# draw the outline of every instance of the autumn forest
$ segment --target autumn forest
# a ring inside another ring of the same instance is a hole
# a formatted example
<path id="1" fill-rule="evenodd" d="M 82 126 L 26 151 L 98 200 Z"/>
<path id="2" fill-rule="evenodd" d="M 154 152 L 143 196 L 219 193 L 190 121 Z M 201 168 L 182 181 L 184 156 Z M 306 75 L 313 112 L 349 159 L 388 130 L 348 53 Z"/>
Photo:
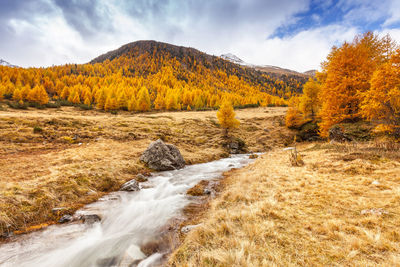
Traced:
<path id="1" fill-rule="evenodd" d="M 210 56 L 190 48 L 177 47 L 172 45 L 150 41 L 140 41 L 123 46 L 117 50 L 96 58 L 90 63 L 81 65 L 71 64 L 46 68 L 20 68 L 0 67 L 0 98 L 15 101 L 16 108 L 25 108 L 28 104 L 36 106 L 79 105 L 84 108 L 95 108 L 107 111 L 123 110 L 134 111 L 165 110 L 183 110 L 217 108 L 225 98 L 237 107 L 254 106 L 282 106 L 287 104 L 287 99 L 301 91 L 305 78 L 301 76 L 285 75 L 278 77 L 250 69 L 246 69 L 214 56 Z"/>

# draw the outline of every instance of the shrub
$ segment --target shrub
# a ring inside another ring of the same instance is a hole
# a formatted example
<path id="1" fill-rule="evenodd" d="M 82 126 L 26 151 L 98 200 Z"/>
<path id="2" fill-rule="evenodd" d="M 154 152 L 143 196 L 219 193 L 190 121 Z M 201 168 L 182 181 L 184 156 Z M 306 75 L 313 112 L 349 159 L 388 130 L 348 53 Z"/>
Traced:
<path id="1" fill-rule="evenodd" d="M 44 105 L 44 106 L 48 108 L 60 108 L 61 106 L 62 105 L 58 102 L 50 102 Z"/>
<path id="2" fill-rule="evenodd" d="M 24 102 L 21 103 L 17 102 L 7 102 L 7 104 L 10 108 L 17 109 L 27 109 L 28 107 L 28 105 Z"/>
<path id="3" fill-rule="evenodd" d="M 93 108 L 93 106 L 84 104 L 78 104 L 77 106 L 82 109 L 85 110 L 92 110 Z"/>
<path id="4" fill-rule="evenodd" d="M 293 108 L 289 108 L 286 115 L 285 122 L 287 127 L 293 129 L 299 129 L 305 122 L 302 113 L 297 109 Z"/>
<path id="5" fill-rule="evenodd" d="M 55 102 L 57 103 L 61 106 L 71 106 L 75 105 L 73 103 L 68 101 L 69 100 L 62 99 L 60 99 Z"/>
<path id="6" fill-rule="evenodd" d="M 42 133 L 43 131 L 43 129 L 42 128 L 38 126 L 34 126 L 33 131 L 33 133 Z"/>

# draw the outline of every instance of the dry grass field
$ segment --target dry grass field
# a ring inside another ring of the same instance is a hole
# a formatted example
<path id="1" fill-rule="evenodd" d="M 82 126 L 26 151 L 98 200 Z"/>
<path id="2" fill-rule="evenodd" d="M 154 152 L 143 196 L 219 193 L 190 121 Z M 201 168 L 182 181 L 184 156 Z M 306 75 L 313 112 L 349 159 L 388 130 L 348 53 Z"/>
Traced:
<path id="1" fill-rule="evenodd" d="M 299 145 L 299 149 L 305 163 L 303 167 L 293 167 L 289 162 L 288 152 L 278 148 L 268 152 L 247 167 L 230 172 L 224 182 L 226 185 L 222 193 L 210 203 L 210 209 L 192 224 L 202 224 L 188 233 L 180 247 L 174 253 L 168 262 L 172 266 L 400 266 L 400 155 L 399 148 L 390 151 L 380 148 L 376 148 L 376 144 L 331 144 L 315 143 Z"/>
<path id="2" fill-rule="evenodd" d="M 146 149 L 150 142 L 160 138 L 178 146 L 188 164 L 204 162 L 228 156 L 222 145 L 224 141 L 221 130 L 217 124 L 216 111 L 192 112 L 174 112 L 133 114 L 126 112 L 121 112 L 116 115 L 97 111 L 85 111 L 70 107 L 40 110 L 33 109 L 21 110 L 6 109 L 4 104 L 0 112 L 0 235 L 15 231 L 25 231 L 38 228 L 42 224 L 54 223 L 65 213 L 70 213 L 86 203 L 92 202 L 108 192 L 119 189 L 122 183 L 134 178 L 136 174 L 150 172 L 139 161 L 140 154 Z M 290 139 L 290 134 L 283 126 L 283 118 L 286 108 L 256 108 L 236 111 L 241 123 L 240 128 L 233 131 L 233 135 L 245 141 L 250 151 L 265 151 L 277 146 L 281 146 Z M 53 213 L 52 208 L 66 208 L 59 212 Z"/>

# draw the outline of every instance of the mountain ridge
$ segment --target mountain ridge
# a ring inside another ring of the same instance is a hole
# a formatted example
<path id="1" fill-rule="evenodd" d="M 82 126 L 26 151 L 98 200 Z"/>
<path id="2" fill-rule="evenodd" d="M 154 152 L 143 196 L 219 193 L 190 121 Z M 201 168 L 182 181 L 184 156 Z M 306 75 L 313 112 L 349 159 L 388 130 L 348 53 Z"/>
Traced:
<path id="1" fill-rule="evenodd" d="M 18 67 L 15 65 L 13 65 L 6 61 L 2 59 L 0 59 L 0 66 L 14 67 Z"/>
<path id="2" fill-rule="evenodd" d="M 242 66 L 250 67 L 262 72 L 278 74 L 280 75 L 283 74 L 304 76 L 315 76 L 315 74 L 316 70 L 309 70 L 305 72 L 300 72 L 276 66 L 270 65 L 258 65 L 246 62 L 237 56 L 231 53 L 228 53 L 220 55 L 220 58 L 227 60 L 233 63 L 238 64 Z"/>

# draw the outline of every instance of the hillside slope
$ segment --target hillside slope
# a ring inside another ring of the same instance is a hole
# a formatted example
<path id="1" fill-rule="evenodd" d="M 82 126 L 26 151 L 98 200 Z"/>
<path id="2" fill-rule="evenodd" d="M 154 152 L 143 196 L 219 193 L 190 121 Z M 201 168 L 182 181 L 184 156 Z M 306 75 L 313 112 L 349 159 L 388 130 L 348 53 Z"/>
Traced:
<path id="1" fill-rule="evenodd" d="M 243 66 L 251 66 L 235 56 L 231 54 L 227 54 L 220 57 L 210 55 L 193 48 L 173 45 L 166 43 L 154 41 L 137 41 L 124 45 L 117 49 L 104 54 L 90 61 L 91 64 L 102 63 L 107 60 L 112 61 L 121 57 L 129 57 L 136 58 L 145 55 L 159 62 L 160 57 L 168 57 L 173 58 L 182 63 L 185 68 L 189 70 L 194 70 L 194 67 L 199 64 L 208 69 L 224 71 L 228 75 L 235 75 L 253 84 L 261 86 L 262 91 L 283 97 L 284 95 L 276 92 L 281 90 L 285 92 L 289 90 L 293 93 L 301 93 L 302 85 L 305 81 L 305 75 L 294 71 L 290 71 L 283 73 L 279 76 L 273 75 L 277 72 L 263 70 L 253 67 L 247 68 Z M 273 88 L 277 89 L 273 93 Z"/>
<path id="2" fill-rule="evenodd" d="M 252 68 L 247 68 L 199 51 L 193 48 L 182 47 L 154 41 L 137 41 L 123 46 L 116 50 L 109 52 L 94 59 L 88 64 L 71 64 L 46 68 L 20 68 L 0 67 L 0 98 L 12 99 L 19 102 L 19 107 L 25 107 L 24 102 L 35 103 L 41 105 L 47 104 L 49 100 L 69 104 L 82 105 L 86 108 L 96 108 L 111 111 L 115 110 L 144 111 L 155 110 L 210 109 L 217 108 L 226 99 L 237 107 L 250 106 L 285 105 L 288 98 L 301 92 L 305 79 L 301 77 L 282 76 L 278 78 L 256 70 Z"/>

